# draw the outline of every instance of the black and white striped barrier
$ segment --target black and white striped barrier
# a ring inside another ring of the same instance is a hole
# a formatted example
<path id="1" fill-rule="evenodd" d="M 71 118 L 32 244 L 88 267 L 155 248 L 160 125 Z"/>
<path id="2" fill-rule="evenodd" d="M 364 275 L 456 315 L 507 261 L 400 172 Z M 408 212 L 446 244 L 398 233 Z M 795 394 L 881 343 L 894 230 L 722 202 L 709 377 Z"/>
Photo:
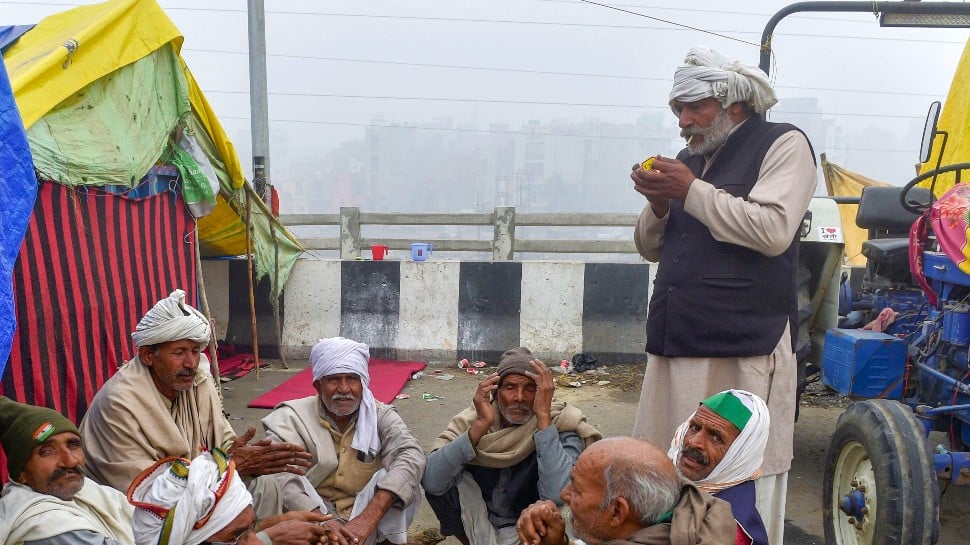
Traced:
<path id="1" fill-rule="evenodd" d="M 602 263 L 535 261 L 353 261 L 302 259 L 295 266 L 285 288 L 281 308 L 283 325 L 282 346 L 287 357 L 304 358 L 318 339 L 340 335 L 369 344 L 373 355 L 384 358 L 447 362 L 462 358 L 495 362 L 504 349 L 524 345 L 549 364 L 585 351 L 605 363 L 645 362 L 645 321 L 654 268 L 648 263 Z M 249 346 L 252 342 L 245 260 L 205 261 L 203 275 L 211 311 L 217 324 L 217 335 L 239 346 Z M 269 358 L 278 353 L 272 309 L 268 301 L 268 282 L 257 284 L 257 316 L 260 354 Z"/>

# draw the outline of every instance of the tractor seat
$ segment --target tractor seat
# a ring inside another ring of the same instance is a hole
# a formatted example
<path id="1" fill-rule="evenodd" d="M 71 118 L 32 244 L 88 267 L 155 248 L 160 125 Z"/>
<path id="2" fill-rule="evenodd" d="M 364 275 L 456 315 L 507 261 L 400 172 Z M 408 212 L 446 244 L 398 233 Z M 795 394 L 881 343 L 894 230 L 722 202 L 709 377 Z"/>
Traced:
<path id="1" fill-rule="evenodd" d="M 900 203 L 901 187 L 887 186 L 869 186 L 863 188 L 856 217 L 857 226 L 874 231 L 881 232 L 883 237 L 870 235 L 870 239 L 886 237 L 893 238 L 908 233 L 910 226 L 919 216 L 904 209 Z M 929 191 L 923 188 L 913 188 L 909 195 L 910 199 L 914 199 L 920 202 L 929 203 L 931 199 Z"/>
<path id="2" fill-rule="evenodd" d="M 909 240 L 906 238 L 887 238 L 883 239 L 868 240 L 863 242 L 861 247 L 862 253 L 867 259 L 879 263 L 907 262 L 909 253 Z"/>

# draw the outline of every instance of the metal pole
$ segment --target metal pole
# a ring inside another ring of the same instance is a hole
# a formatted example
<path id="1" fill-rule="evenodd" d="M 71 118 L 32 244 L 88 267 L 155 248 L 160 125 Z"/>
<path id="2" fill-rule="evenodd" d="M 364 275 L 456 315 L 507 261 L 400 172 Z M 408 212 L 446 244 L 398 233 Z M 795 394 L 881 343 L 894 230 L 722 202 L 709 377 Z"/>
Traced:
<path id="1" fill-rule="evenodd" d="M 762 35 L 759 66 L 765 73 L 769 74 L 772 46 L 771 39 L 776 26 L 783 18 L 794 13 L 803 12 L 829 12 L 896 13 L 933 14 L 970 14 L 970 4 L 953 2 L 922 2 L 905 0 L 894 2 L 859 1 L 810 1 L 791 4 L 781 9 L 769 20 Z"/>
<path id="2" fill-rule="evenodd" d="M 253 175 L 253 186 L 259 196 L 269 205 L 270 166 L 269 155 L 268 114 L 266 56 L 264 0 L 248 0 L 249 63 Z"/>

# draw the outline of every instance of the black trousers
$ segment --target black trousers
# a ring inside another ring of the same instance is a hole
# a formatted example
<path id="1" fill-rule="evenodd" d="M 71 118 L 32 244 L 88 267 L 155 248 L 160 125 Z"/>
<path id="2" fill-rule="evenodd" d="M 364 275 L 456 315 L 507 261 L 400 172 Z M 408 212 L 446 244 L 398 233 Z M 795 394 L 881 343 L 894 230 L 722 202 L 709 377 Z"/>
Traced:
<path id="1" fill-rule="evenodd" d="M 425 496 L 428 502 L 439 521 L 441 533 L 445 536 L 467 536 L 461 518 L 461 506 L 459 498 L 458 488 L 454 486 L 446 491 L 443 495 L 435 495 L 425 492 Z"/>

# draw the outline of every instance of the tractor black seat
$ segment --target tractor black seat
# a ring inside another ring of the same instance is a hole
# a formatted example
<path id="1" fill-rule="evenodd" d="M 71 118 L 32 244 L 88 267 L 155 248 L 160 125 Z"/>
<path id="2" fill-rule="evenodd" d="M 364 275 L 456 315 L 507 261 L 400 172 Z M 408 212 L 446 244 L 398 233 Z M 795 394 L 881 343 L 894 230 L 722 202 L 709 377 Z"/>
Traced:
<path id="1" fill-rule="evenodd" d="M 891 263 L 901 260 L 905 261 L 908 260 L 909 241 L 907 238 L 888 238 L 884 239 L 867 240 L 862 243 L 862 254 L 868 259 L 880 263 Z"/>
<path id="2" fill-rule="evenodd" d="M 890 186 L 868 186 L 863 189 L 861 196 L 856 218 L 856 225 L 865 229 L 883 232 L 882 236 L 902 235 L 907 234 L 912 223 L 916 220 L 918 216 L 904 209 L 900 203 L 900 195 L 903 188 Z M 924 203 L 930 202 L 930 192 L 924 188 L 913 188 L 909 194 L 909 199 Z"/>

